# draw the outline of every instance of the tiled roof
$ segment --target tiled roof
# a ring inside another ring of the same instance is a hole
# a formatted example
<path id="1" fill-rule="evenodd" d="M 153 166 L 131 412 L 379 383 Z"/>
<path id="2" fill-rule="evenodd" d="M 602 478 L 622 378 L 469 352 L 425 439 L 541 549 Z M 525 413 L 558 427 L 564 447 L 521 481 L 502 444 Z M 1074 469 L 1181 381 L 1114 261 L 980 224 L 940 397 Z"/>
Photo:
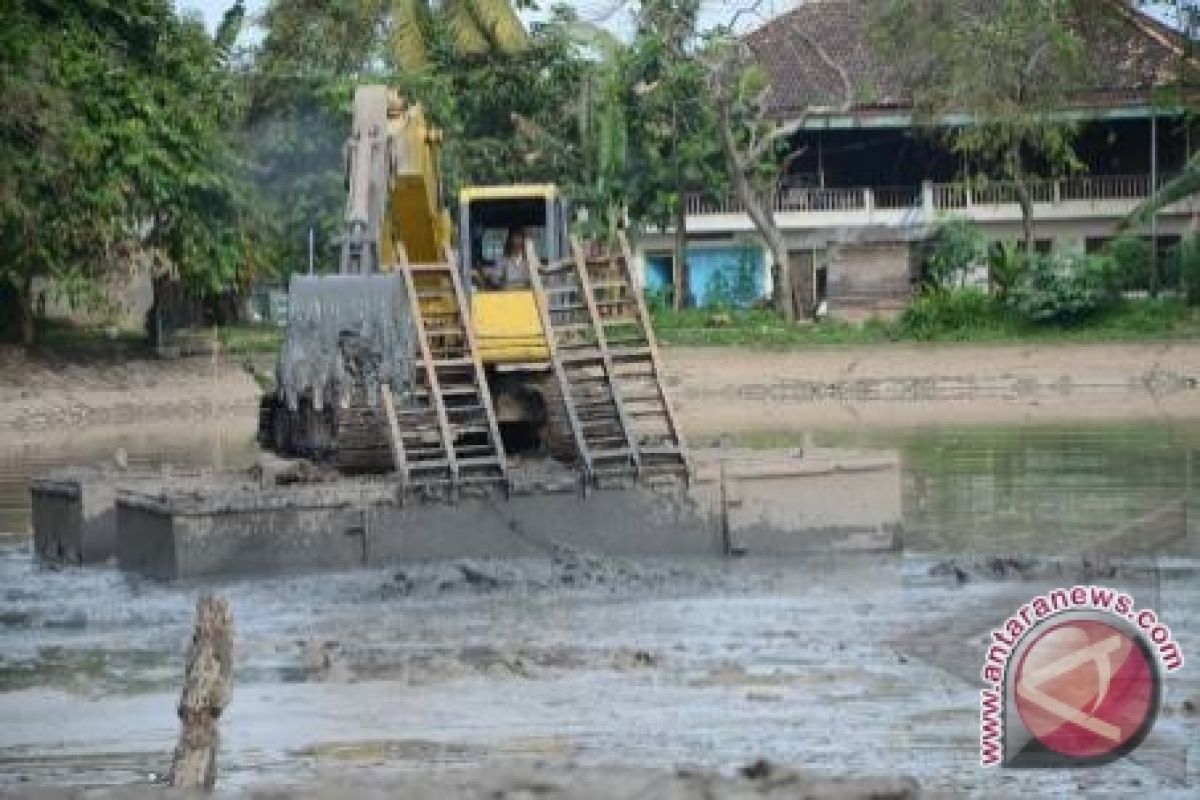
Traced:
<path id="1" fill-rule="evenodd" d="M 853 104 L 857 110 L 908 109 L 911 95 L 899 70 L 889 67 L 873 40 L 871 10 L 873 0 L 803 0 L 800 5 L 747 35 L 745 41 L 771 80 L 771 111 L 782 118 L 805 108 L 841 106 L 845 90 L 841 76 L 815 52 L 808 42 L 817 42 L 833 62 L 843 68 L 850 83 Z M 1079 103 L 1124 105 L 1133 98 L 1141 102 L 1152 89 L 1169 83 L 1179 56 L 1179 35 L 1140 12 L 1124 7 L 1116 0 L 1112 19 L 1100 20 L 1090 17 L 1076 27 L 1083 39 L 1089 63 L 1086 73 L 1092 85 L 1079 95 Z"/>

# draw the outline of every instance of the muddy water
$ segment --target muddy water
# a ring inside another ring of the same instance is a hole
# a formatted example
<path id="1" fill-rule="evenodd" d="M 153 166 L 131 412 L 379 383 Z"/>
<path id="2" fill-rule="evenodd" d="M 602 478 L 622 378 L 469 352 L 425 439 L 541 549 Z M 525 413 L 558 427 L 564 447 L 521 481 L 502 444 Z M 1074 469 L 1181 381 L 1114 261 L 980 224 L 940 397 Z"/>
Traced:
<path id="1" fill-rule="evenodd" d="M 1195 429 L 1145 426 L 819 435 L 828 443 L 897 447 L 904 453 L 907 554 L 791 563 L 636 563 L 564 553 L 544 562 L 471 564 L 491 580 L 456 565 L 262 581 L 167 587 L 100 570 L 51 570 L 32 564 L 24 534 L 0 540 L 0 785 L 143 783 L 166 766 L 177 729 L 173 712 L 195 598 L 216 589 L 232 600 L 238 627 L 235 699 L 223 722 L 222 775 L 226 785 L 392 772 L 538 762 L 663 767 L 688 764 L 730 769 L 759 756 L 818 771 L 913 774 L 929 789 L 991 797 L 1074 792 L 1193 797 L 1198 777 L 1200 727 L 1182 703 L 1200 699 L 1196 669 L 1170 681 L 1165 715 L 1138 758 L 1094 772 L 984 774 L 977 765 L 977 673 L 988 629 L 1039 590 L 1080 576 L 1027 565 L 1022 582 L 998 577 L 982 551 L 1054 553 L 1111 539 L 1159 505 L 1189 499 L 1188 455 L 1200 439 Z M 181 464 L 233 463 L 253 456 L 248 434 L 197 430 L 162 439 L 126 437 L 5 456 L 5 526 L 19 535 L 27 519 L 19 485 L 34 466 L 103 458 L 125 446 L 132 460 Z M 1161 611 L 1188 655 L 1200 653 L 1200 580 L 1189 557 L 1171 557 L 1158 567 L 1118 567 L 1108 579 Z"/>

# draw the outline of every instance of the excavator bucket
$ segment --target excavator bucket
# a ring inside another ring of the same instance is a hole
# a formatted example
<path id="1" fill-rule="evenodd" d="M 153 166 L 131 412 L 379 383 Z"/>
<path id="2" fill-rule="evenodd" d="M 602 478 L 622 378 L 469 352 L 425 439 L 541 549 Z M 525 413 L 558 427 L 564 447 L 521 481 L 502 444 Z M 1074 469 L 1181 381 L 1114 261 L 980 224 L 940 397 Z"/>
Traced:
<path id="1" fill-rule="evenodd" d="M 297 409 L 302 398 L 308 398 L 316 412 L 349 400 L 337 387 L 356 387 L 364 393 L 367 404 L 375 408 L 379 403 L 379 387 L 385 383 L 398 395 L 408 394 L 414 382 L 414 338 L 409 299 L 403 277 L 393 274 L 293 277 L 290 290 L 289 320 L 279 366 L 278 388 L 290 409 Z"/>

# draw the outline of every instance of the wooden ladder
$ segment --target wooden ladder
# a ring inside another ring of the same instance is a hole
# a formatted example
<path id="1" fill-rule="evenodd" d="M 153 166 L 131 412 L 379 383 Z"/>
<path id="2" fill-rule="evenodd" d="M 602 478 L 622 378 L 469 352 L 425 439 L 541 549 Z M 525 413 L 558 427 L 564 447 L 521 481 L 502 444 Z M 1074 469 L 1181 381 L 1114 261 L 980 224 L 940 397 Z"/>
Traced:
<path id="1" fill-rule="evenodd" d="M 389 432 L 402 487 L 446 485 L 455 490 L 463 484 L 494 484 L 509 488 L 508 464 L 487 380 L 479 355 L 461 278 L 450 260 L 442 264 L 404 264 L 398 268 L 404 277 L 417 338 L 415 388 L 404 405 L 394 408 L 395 426 L 389 418 Z M 390 404 L 385 396 L 385 412 Z"/>
<path id="2" fill-rule="evenodd" d="M 585 474 L 592 483 L 606 477 L 634 476 L 646 479 L 664 475 L 689 478 L 691 470 L 688 454 L 663 383 L 659 356 L 644 299 L 633 281 L 627 242 L 622 238 L 620 253 L 590 258 L 577 240 L 571 240 L 572 258 L 560 264 L 540 264 L 530 247 L 531 280 L 541 310 L 555 376 L 558 380 Z"/>

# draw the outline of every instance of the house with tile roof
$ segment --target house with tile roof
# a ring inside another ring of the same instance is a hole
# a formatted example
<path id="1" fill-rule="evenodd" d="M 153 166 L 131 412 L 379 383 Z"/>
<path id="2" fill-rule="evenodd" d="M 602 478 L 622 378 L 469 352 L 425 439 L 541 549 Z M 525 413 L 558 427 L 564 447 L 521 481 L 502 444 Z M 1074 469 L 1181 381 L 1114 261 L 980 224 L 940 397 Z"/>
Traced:
<path id="1" fill-rule="evenodd" d="M 772 202 L 790 249 L 788 264 L 775 264 L 736 197 L 688 197 L 688 270 L 694 303 L 705 304 L 711 290 L 738 284 L 765 300 L 773 295 L 779 269 L 790 270 L 796 312 L 807 316 L 824 303 L 834 315 L 852 320 L 898 313 L 912 296 L 924 243 L 939 220 L 957 217 L 975 221 L 992 241 L 1020 239 L 1022 215 L 1013 186 L 989 178 L 982 168 L 954 154 L 936 128 L 919 122 L 905 78 L 887 63 L 874 39 L 869 3 L 853 0 L 808 0 L 747 35 L 744 41 L 770 80 L 769 113 L 779 121 L 806 118 L 794 138 L 783 186 Z M 1189 43 L 1178 33 L 1120 0 L 1097 0 L 1112 5 L 1110 18 L 1077 23 L 1088 61 L 1088 83 L 1074 92 L 1060 113 L 1080 121 L 1076 150 L 1084 169 L 1065 177 L 1033 182 L 1038 249 L 1058 247 L 1099 251 L 1115 234 L 1118 223 L 1160 184 L 1182 168 L 1200 142 L 1186 113 L 1164 101 L 1164 89 L 1174 86 Z M 673 272 L 671 232 L 643 235 L 638 247 L 648 288 L 670 287 Z M 1163 211 L 1150 233 L 1161 251 L 1195 228 L 1200 205 L 1187 202 Z M 942 128 L 970 124 L 966 115 L 941 120 Z M 846 77 L 854 89 L 850 109 L 843 111 Z M 818 42 L 828 60 L 816 52 L 810 42 Z"/>

